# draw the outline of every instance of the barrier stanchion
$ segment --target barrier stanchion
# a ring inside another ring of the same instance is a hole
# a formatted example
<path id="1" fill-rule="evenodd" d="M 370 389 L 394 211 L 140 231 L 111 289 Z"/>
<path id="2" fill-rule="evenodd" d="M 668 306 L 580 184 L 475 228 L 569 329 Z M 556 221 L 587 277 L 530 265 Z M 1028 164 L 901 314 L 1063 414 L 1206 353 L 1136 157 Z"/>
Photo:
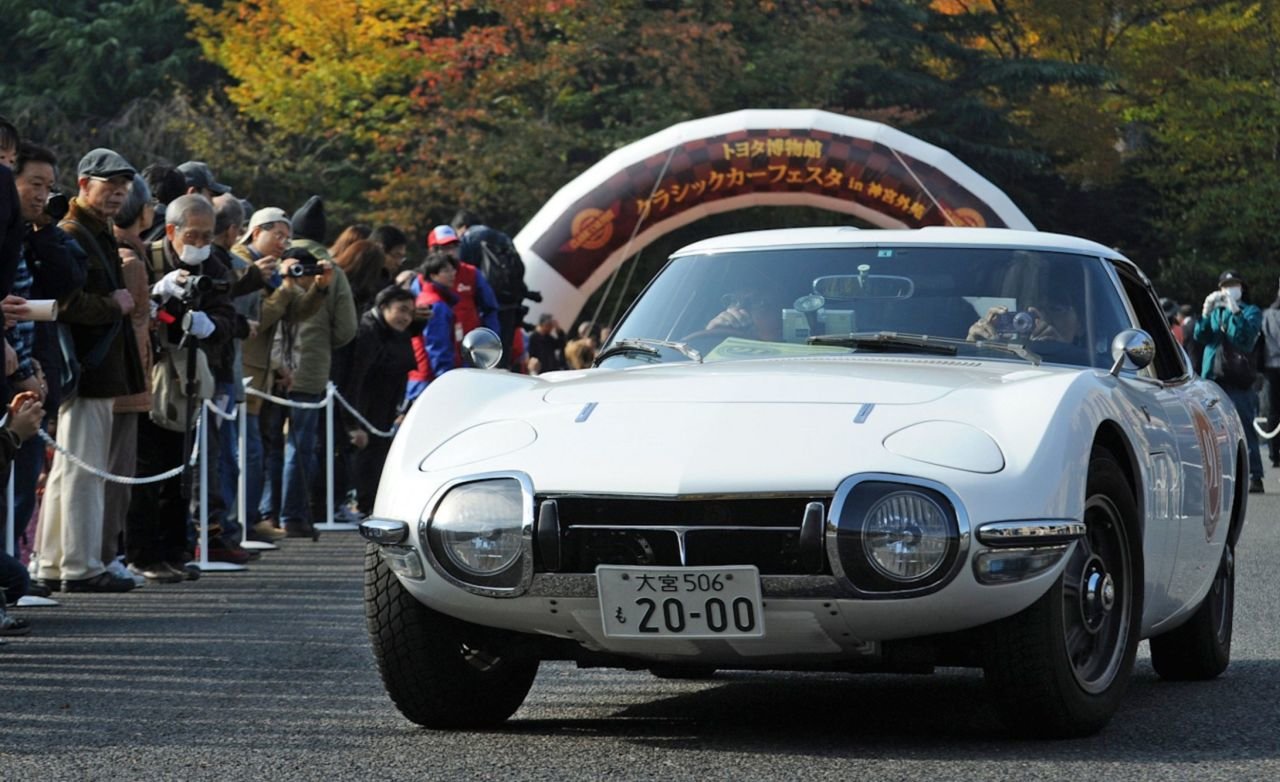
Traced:
<path id="1" fill-rule="evenodd" d="M 7 521 L 6 529 L 5 552 L 11 557 L 16 556 L 16 521 L 14 517 L 16 508 L 14 489 L 15 479 L 15 467 L 11 462 L 6 493 L 7 513 L 6 517 Z"/>
<path id="2" fill-rule="evenodd" d="M 359 529 L 357 524 L 334 522 L 334 451 L 335 447 L 334 426 L 334 402 L 335 388 L 331 381 L 326 387 L 325 402 L 326 432 L 326 457 L 325 461 L 326 471 L 326 522 L 313 525 L 315 529 L 323 531 L 354 531 Z"/>
<path id="3" fill-rule="evenodd" d="M 196 564 L 202 572 L 226 572 L 243 571 L 247 569 L 244 565 L 227 562 L 209 562 L 208 488 L 207 451 L 208 435 L 208 414 L 210 402 L 206 399 L 200 406 L 199 442 L 199 465 L 200 543 L 200 559 Z"/>
<path id="4" fill-rule="evenodd" d="M 247 401 L 242 401 L 237 404 L 236 414 L 238 431 L 238 460 L 237 501 L 238 515 L 242 531 L 241 548 L 248 550 L 278 550 L 279 546 L 269 542 L 248 539 L 250 514 L 247 508 Z"/>

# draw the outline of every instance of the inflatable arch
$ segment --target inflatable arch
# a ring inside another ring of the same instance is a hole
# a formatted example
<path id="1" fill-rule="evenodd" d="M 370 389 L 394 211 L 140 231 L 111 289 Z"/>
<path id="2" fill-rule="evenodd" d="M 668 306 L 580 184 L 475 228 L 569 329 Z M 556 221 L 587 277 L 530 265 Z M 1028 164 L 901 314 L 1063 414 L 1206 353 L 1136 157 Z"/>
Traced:
<path id="1" fill-rule="evenodd" d="M 526 283 L 545 297 L 532 314 L 550 312 L 568 326 L 591 295 L 627 258 L 664 234 L 707 215 L 754 206 L 810 206 L 852 214 L 880 228 L 914 228 L 932 225 L 961 225 L 1035 229 L 1004 193 L 946 151 L 883 124 L 817 110 L 746 110 L 677 124 L 612 153 L 558 191 L 514 238 L 526 264 Z"/>

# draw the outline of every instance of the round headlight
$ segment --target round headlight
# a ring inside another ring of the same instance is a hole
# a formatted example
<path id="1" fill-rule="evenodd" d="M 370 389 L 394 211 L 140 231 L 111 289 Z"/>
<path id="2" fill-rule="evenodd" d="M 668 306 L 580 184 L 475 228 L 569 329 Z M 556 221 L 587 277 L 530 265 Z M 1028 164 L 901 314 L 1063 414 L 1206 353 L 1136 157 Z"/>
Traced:
<path id="1" fill-rule="evenodd" d="M 523 548 L 523 497 L 520 484 L 514 480 L 501 479 L 463 484 L 449 491 L 437 507 L 431 519 L 431 526 L 438 535 L 444 553 L 455 567 L 466 573 L 477 576 L 490 576 L 506 570 L 518 560 Z"/>
<path id="2" fill-rule="evenodd" d="M 912 491 L 897 491 L 884 496 L 870 508 L 863 522 L 862 544 L 867 560 L 877 572 L 895 581 L 908 582 L 923 579 L 935 572 L 945 561 L 951 535 L 948 516 L 936 502 L 926 495 Z"/>

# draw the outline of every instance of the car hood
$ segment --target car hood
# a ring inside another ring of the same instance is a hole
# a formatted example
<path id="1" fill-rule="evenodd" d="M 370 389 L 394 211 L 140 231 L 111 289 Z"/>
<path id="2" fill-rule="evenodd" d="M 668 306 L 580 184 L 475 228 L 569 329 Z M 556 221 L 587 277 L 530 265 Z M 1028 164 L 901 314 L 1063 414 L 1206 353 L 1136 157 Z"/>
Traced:
<path id="1" fill-rule="evenodd" d="M 528 473 L 539 490 L 609 492 L 672 495 L 769 491 L 830 491 L 852 471 L 904 469 L 923 452 L 919 444 L 890 451 L 885 438 L 924 422 L 966 427 L 962 432 L 940 430 L 927 436 L 951 440 L 972 430 L 974 449 L 990 451 L 976 472 L 994 472 L 1003 465 L 997 443 L 981 426 L 1027 385 L 1069 372 L 1012 362 L 896 357 L 745 361 L 723 366 L 675 365 L 560 373 L 527 382 L 467 411 L 446 437 L 423 454 L 421 470 L 448 475 L 516 469 Z M 958 392 L 977 387 L 982 392 L 955 399 Z"/>
<path id="2" fill-rule="evenodd" d="M 981 362 L 938 358 L 885 358 L 869 359 L 842 357 L 825 359 L 740 361 L 717 364 L 680 364 L 613 371 L 584 372 L 556 383 L 543 397 L 552 404 L 623 403 L 687 403 L 916 404 L 936 400 L 957 389 L 988 377 L 992 371 Z"/>

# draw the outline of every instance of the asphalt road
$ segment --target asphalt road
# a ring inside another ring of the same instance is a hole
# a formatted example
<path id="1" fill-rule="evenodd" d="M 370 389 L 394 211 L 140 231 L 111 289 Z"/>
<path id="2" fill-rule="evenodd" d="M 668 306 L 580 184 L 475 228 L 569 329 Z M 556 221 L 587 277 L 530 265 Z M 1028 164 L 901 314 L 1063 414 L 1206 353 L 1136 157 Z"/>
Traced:
<path id="1" fill-rule="evenodd" d="M 360 593 L 361 544 L 354 533 L 329 533 L 318 543 L 291 540 L 243 574 L 212 574 L 193 584 L 150 585 L 127 595 L 64 595 L 62 607 L 23 610 L 35 633 L 0 648 L 0 781 L 137 780 L 601 779 L 934 780 L 946 779 L 1194 780 L 1280 779 L 1280 483 L 1268 478 L 1269 495 L 1254 498 L 1240 551 L 1233 663 L 1223 678 L 1211 683 L 1169 684 L 1157 680 L 1143 650 L 1125 704 L 1109 728 L 1092 739 L 1036 743 L 1006 737 L 975 673 L 951 670 L 929 677 L 725 674 L 707 682 L 664 682 L 644 673 L 576 669 L 567 663 L 545 664 L 525 705 L 501 731 L 449 733 L 421 730 L 401 717 L 381 689 L 365 634 Z"/>

